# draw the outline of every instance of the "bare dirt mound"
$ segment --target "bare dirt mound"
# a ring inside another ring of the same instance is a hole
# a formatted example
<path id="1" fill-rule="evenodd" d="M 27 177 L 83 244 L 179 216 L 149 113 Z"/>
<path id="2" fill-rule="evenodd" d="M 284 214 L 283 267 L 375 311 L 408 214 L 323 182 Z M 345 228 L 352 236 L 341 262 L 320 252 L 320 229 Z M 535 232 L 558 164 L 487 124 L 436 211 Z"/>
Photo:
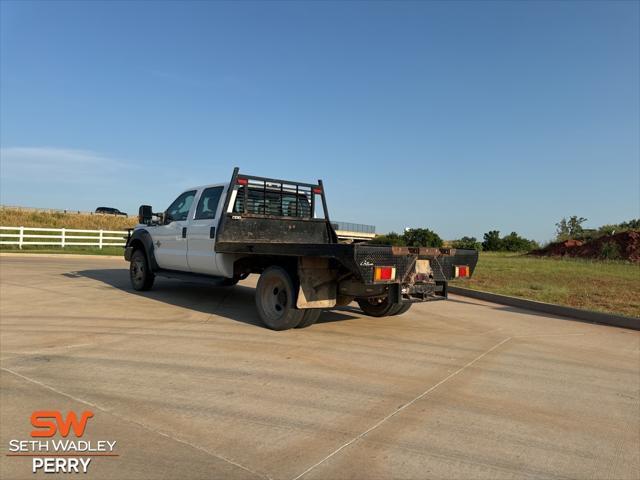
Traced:
<path id="1" fill-rule="evenodd" d="M 640 263 L 640 231 L 627 231 L 612 235 L 608 235 L 586 242 L 578 240 L 569 240 L 562 242 L 553 243 L 542 249 L 532 251 L 530 254 L 541 256 L 565 256 L 598 259 L 625 260 Z"/>

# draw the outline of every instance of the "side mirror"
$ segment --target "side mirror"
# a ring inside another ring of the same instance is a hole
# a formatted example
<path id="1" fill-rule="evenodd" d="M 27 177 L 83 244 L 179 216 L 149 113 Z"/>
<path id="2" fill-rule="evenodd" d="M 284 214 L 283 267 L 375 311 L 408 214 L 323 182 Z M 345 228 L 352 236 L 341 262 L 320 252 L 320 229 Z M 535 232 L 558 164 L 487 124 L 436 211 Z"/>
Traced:
<path id="1" fill-rule="evenodd" d="M 139 223 L 144 224 L 149 224 L 152 220 L 153 213 L 152 212 L 152 207 L 148 205 L 141 205 L 139 208 L 139 212 L 138 217 Z"/>

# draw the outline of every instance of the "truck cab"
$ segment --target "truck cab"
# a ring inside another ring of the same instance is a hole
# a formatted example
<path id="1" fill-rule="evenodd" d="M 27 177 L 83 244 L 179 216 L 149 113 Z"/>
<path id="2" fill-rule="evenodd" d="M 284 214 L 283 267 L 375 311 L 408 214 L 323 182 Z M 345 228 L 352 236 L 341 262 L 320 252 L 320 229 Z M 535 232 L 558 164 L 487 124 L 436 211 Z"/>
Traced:
<path id="1" fill-rule="evenodd" d="M 214 251 L 216 227 L 222 211 L 222 204 L 228 185 L 221 183 L 191 188 L 181 193 L 162 214 L 162 221 L 155 223 L 141 223 L 135 229 L 144 229 L 153 239 L 155 261 L 159 268 L 184 272 L 190 272 L 222 277 L 233 276 L 228 267 Z"/>

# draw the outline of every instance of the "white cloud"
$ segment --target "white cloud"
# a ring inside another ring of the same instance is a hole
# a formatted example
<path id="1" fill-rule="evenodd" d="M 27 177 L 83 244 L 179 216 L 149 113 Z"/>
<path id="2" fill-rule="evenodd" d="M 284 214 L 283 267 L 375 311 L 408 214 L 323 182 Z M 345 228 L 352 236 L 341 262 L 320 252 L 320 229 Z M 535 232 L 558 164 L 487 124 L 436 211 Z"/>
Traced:
<path id="1" fill-rule="evenodd" d="M 93 151 L 85 150 L 51 147 L 7 147 L 0 149 L 0 175 L 4 181 L 16 179 L 36 181 L 40 180 L 72 183 L 96 181 L 130 168 L 132 165 Z"/>

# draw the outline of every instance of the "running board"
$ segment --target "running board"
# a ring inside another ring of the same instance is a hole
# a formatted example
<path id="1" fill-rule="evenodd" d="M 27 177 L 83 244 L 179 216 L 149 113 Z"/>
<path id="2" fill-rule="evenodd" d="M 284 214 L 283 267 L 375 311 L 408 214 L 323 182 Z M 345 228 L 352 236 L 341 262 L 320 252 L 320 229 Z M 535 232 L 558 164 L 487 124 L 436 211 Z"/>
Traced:
<path id="1" fill-rule="evenodd" d="M 159 276 L 170 279 L 175 279 L 195 283 L 216 286 L 222 286 L 222 284 L 226 279 L 226 277 L 208 275 L 204 274 L 187 272 L 178 271 L 166 269 L 159 269 L 154 272 L 156 276 Z"/>

